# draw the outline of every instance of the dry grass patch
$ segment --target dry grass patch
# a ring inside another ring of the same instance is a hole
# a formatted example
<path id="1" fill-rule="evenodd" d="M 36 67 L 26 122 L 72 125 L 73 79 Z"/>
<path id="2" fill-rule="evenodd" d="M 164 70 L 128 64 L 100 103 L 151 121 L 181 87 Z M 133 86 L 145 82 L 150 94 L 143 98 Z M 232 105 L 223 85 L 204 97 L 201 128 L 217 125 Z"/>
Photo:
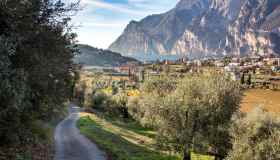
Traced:
<path id="1" fill-rule="evenodd" d="M 264 107 L 264 108 L 270 112 L 279 113 L 280 113 L 280 91 L 276 91 L 259 89 L 250 89 L 246 91 L 245 90 L 243 101 L 242 99 L 241 110 L 243 112 L 248 112 L 254 109 L 255 107 L 260 106 Z"/>
<path id="2" fill-rule="evenodd" d="M 121 137 L 134 144 L 147 147 L 148 146 L 152 148 L 150 149 L 154 149 L 154 146 L 156 142 L 155 139 L 143 135 L 138 133 L 134 130 L 141 130 L 145 130 L 145 129 L 141 127 L 132 129 L 130 126 L 134 124 L 123 124 L 126 122 L 118 121 L 111 122 L 107 120 L 106 120 L 103 118 L 98 117 L 96 114 L 85 113 L 81 113 L 80 116 L 83 117 L 87 117 L 94 121 L 98 124 L 105 130 L 113 133 L 120 136 Z M 155 132 L 153 131 L 147 130 L 142 132 L 147 132 L 147 134 L 155 134 Z"/>

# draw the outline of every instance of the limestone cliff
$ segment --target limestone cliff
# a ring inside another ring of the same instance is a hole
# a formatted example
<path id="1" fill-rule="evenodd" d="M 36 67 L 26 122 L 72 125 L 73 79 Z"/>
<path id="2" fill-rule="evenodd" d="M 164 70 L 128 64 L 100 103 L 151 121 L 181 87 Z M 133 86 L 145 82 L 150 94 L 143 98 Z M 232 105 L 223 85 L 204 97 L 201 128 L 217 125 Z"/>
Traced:
<path id="1" fill-rule="evenodd" d="M 280 0 L 182 0 L 171 10 L 162 14 L 149 16 L 138 22 L 132 21 L 126 28 L 122 35 L 111 45 L 109 49 L 129 56 L 140 55 L 150 55 L 154 54 L 165 55 L 187 55 L 191 57 L 220 56 L 230 54 L 253 54 L 280 53 L 279 42 L 280 44 L 278 27 L 280 27 Z"/>

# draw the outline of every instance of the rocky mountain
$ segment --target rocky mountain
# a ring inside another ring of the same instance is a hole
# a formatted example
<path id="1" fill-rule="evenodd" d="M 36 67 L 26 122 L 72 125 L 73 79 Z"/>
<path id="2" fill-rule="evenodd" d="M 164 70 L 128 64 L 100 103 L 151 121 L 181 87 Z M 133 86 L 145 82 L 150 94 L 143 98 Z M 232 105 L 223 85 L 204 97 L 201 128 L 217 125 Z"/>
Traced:
<path id="1" fill-rule="evenodd" d="M 132 58 L 122 56 L 121 54 L 107 50 L 98 49 L 90 46 L 88 45 L 79 44 L 78 47 L 80 54 L 77 55 L 74 60 L 77 63 L 88 66 L 105 66 L 109 67 L 113 66 L 117 66 L 131 62 L 139 63 L 138 62 L 138 61 Z"/>
<path id="2" fill-rule="evenodd" d="M 246 0 L 241 9 L 237 18 L 233 24 L 229 27 L 228 32 L 229 32 L 228 37 L 230 39 L 230 43 L 227 49 L 233 53 L 242 54 L 261 54 L 273 53 L 280 54 L 280 9 L 280 0 Z"/>
<path id="3" fill-rule="evenodd" d="M 237 54 L 241 55 L 248 54 L 254 54 L 279 53 L 280 50 L 277 44 L 280 43 L 279 39 L 280 15 L 280 0 L 181 0 L 173 9 L 163 14 L 153 15 L 147 17 L 140 21 L 131 21 L 126 28 L 123 33 L 108 49 L 118 52 L 128 56 L 170 55 L 187 56 L 194 58 L 198 57 L 213 56 L 220 56 L 230 54 Z"/>

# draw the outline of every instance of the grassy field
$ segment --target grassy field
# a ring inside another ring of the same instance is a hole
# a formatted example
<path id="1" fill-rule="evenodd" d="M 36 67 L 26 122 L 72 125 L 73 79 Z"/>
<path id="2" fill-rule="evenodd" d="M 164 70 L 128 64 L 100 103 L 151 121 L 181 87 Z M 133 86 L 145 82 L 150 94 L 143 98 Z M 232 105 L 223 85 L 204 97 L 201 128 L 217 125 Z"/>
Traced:
<path id="1" fill-rule="evenodd" d="M 94 114 L 83 113 L 82 116 L 78 122 L 78 126 L 82 134 L 86 135 L 90 139 L 91 139 L 96 143 L 104 150 L 106 151 L 109 156 L 109 159 L 118 160 L 179 160 L 179 157 L 169 155 L 165 153 L 157 151 L 155 145 L 155 132 L 149 129 L 144 128 L 134 122 L 126 122 L 126 123 L 116 120 L 107 120 L 100 118 Z"/>
<path id="2" fill-rule="evenodd" d="M 245 90 L 243 101 L 242 99 L 241 110 L 243 112 L 248 112 L 252 110 L 254 108 L 258 106 L 262 106 L 263 107 L 267 110 L 271 112 L 278 113 L 280 113 L 280 91 L 276 91 L 260 89 L 251 89 L 246 91 Z"/>

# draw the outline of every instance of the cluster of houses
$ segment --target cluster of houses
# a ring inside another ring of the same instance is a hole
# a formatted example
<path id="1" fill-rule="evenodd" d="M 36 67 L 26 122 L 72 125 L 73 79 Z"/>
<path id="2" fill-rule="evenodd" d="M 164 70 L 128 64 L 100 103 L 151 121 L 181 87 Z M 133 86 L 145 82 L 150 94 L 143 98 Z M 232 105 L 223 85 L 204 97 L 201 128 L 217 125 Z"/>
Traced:
<path id="1" fill-rule="evenodd" d="M 251 84 L 255 87 L 261 87 L 275 89 L 280 89 L 280 58 L 276 56 L 272 55 L 267 55 L 269 56 L 252 56 L 240 58 L 238 57 L 233 57 L 227 60 L 226 62 L 223 58 L 223 60 L 216 60 L 215 62 L 215 66 L 231 76 L 232 79 L 238 81 L 243 81 L 244 75 L 250 76 L 250 80 L 252 75 L 254 75 L 254 79 Z"/>
<path id="2" fill-rule="evenodd" d="M 234 80 L 235 79 L 239 79 L 241 74 L 248 73 L 263 75 L 271 75 L 274 73 L 280 73 L 280 58 L 273 55 L 269 55 L 271 56 L 252 56 L 240 58 L 238 57 L 234 57 L 228 60 L 229 61 L 221 60 L 216 60 L 215 62 L 215 66 L 219 68 L 223 68 L 225 72 L 229 73 L 235 76 Z"/>
<path id="3" fill-rule="evenodd" d="M 129 64 L 122 65 L 118 67 L 115 67 L 115 72 L 116 70 L 117 74 L 121 74 L 125 75 L 129 77 L 129 81 L 144 81 L 144 66 L 140 65 L 137 63 L 127 63 Z"/>
<path id="4" fill-rule="evenodd" d="M 228 63 L 224 63 L 219 60 L 216 61 L 215 64 L 218 67 L 236 66 L 238 67 L 242 70 L 245 70 L 259 68 L 265 68 L 270 67 L 270 69 L 274 68 L 275 67 L 279 67 L 280 65 L 280 58 L 272 55 L 270 56 L 252 56 L 241 58 L 237 57 L 233 57 Z"/>
<path id="5" fill-rule="evenodd" d="M 265 56 L 253 55 L 255 56 L 239 57 L 229 57 L 217 59 L 200 59 L 190 60 L 186 58 L 182 58 L 175 61 L 167 60 L 162 61 L 158 61 L 151 63 L 161 66 L 168 65 L 173 66 L 171 65 L 176 65 L 189 66 L 190 70 L 191 72 L 192 68 L 202 68 L 206 66 L 209 67 L 215 67 L 215 68 L 223 71 L 224 72 L 232 74 L 236 76 L 236 79 L 238 79 L 239 75 L 243 73 L 249 73 L 251 72 L 255 74 L 266 74 L 266 75 L 274 73 L 280 73 L 280 58 L 274 55 L 269 55 Z M 124 73 L 130 75 L 134 75 L 143 72 L 145 65 L 131 64 L 127 64 L 116 68 L 117 73 Z M 158 75 L 157 71 L 151 71 L 151 73 L 153 72 L 157 72 Z"/>
<path id="6" fill-rule="evenodd" d="M 280 89 L 280 57 L 271 54 L 271 55 L 262 56 L 258 55 L 243 57 L 234 56 L 230 57 L 206 59 L 197 59 L 191 60 L 187 58 L 182 58 L 174 61 L 168 60 L 158 61 L 146 64 L 130 63 L 116 67 L 110 68 L 108 74 L 113 77 L 117 77 L 130 83 L 140 82 L 145 80 L 145 76 L 159 76 L 166 66 L 176 67 L 181 66 L 181 69 L 175 71 L 186 73 L 201 72 L 206 68 L 213 68 L 217 71 L 230 75 L 233 80 L 240 81 L 242 77 L 250 75 L 264 75 L 271 78 L 264 80 L 255 80 L 254 84 L 255 83 L 266 84 L 278 84 Z M 152 66 L 158 66 L 153 68 Z"/>

